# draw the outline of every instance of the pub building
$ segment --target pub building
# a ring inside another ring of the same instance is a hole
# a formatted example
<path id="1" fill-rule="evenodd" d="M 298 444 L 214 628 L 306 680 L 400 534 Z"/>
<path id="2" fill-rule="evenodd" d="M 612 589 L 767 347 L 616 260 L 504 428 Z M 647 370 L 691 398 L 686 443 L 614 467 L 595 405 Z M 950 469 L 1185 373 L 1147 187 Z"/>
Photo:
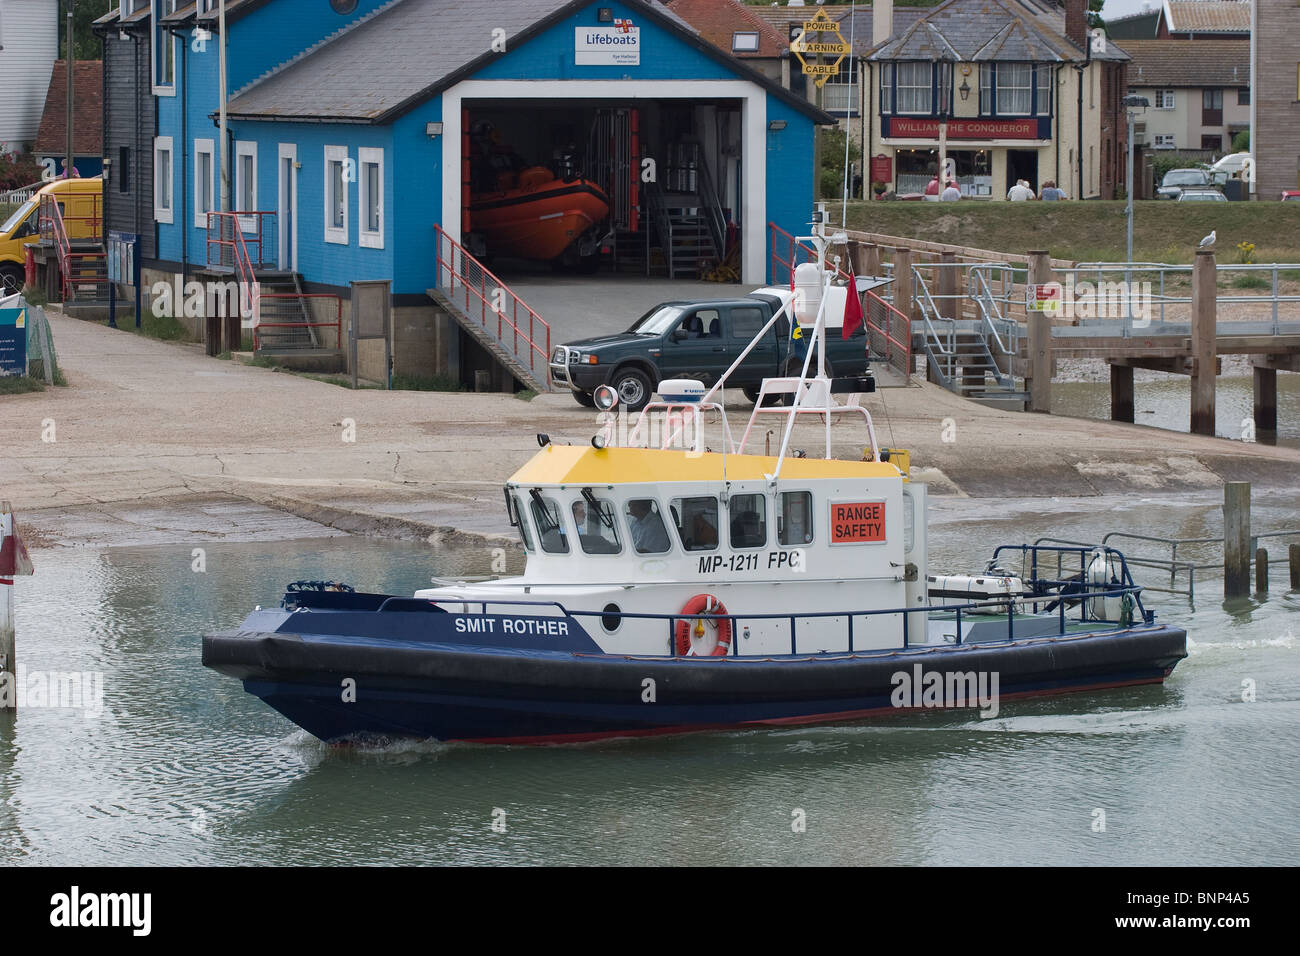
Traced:
<path id="1" fill-rule="evenodd" d="M 1045 181 L 1053 181 L 1071 198 L 1114 198 L 1124 185 L 1126 130 L 1124 107 L 1126 53 L 1101 36 L 1088 36 L 1085 0 L 1065 0 L 1064 7 L 1051 0 L 949 0 L 894 31 L 892 0 L 877 1 L 873 7 L 871 43 L 865 52 L 869 75 L 864 112 L 871 118 L 864 145 L 871 173 L 863 191 L 880 190 L 879 183 L 900 197 L 923 195 L 942 167 L 958 184 L 963 198 L 1006 199 L 1008 189 L 1024 179 L 1037 194 Z"/>

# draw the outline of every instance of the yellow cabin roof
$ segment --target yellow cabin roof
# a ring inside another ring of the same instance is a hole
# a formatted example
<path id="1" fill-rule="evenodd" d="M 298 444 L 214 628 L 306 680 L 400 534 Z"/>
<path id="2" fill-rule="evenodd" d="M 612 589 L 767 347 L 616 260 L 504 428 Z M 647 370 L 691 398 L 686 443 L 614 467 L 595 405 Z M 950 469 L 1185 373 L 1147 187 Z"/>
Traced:
<path id="1" fill-rule="evenodd" d="M 722 453 L 708 453 L 692 456 L 681 450 L 612 447 L 604 449 L 581 445 L 547 445 L 509 479 L 511 485 L 610 485 L 628 483 L 687 482 L 724 479 Z M 853 478 L 900 478 L 899 470 L 890 463 L 787 457 L 781 471 L 781 480 Z M 776 469 L 776 456 L 727 455 L 725 479 L 733 481 L 761 480 Z"/>

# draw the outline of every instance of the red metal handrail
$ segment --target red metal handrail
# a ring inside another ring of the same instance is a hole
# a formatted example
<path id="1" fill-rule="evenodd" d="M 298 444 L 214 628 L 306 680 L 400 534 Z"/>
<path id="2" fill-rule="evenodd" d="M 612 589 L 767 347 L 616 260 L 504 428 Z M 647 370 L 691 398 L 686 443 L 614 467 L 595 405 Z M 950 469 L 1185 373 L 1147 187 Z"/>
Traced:
<path id="1" fill-rule="evenodd" d="M 255 331 L 260 319 L 260 287 L 244 241 L 243 232 L 237 218 L 242 213 L 230 212 L 207 212 L 209 264 L 212 244 L 231 249 L 234 270 L 251 306 L 252 324 Z M 219 235 L 225 236 L 226 226 L 230 227 L 231 239 L 220 238 L 213 240 L 212 235 L 214 223 L 219 227 Z"/>
<path id="2" fill-rule="evenodd" d="M 434 225 L 438 241 L 436 286 L 455 305 L 462 289 L 465 303 L 462 313 L 473 321 L 473 311 L 479 311 L 478 319 L 485 331 L 492 332 L 488 314 L 496 316 L 495 339 L 523 364 L 522 345 L 530 372 L 540 378 L 537 368 L 538 360 L 545 371 L 545 382 L 550 386 L 550 326 L 499 279 L 455 241 L 440 226 Z M 521 329 L 521 308 L 527 315 L 528 326 L 526 332 Z M 544 345 L 539 342 L 539 334 L 545 333 Z M 489 305 L 489 296 L 500 301 Z M 507 340 L 506 326 L 512 334 Z"/>
<path id="3" fill-rule="evenodd" d="M 872 320 L 870 307 L 864 311 L 864 322 L 869 336 L 875 335 L 880 345 L 876 350 L 892 365 L 910 377 L 912 364 L 910 318 L 874 291 L 868 289 L 865 294 L 869 300 L 885 309 L 883 327 Z M 793 284 L 794 271 L 802 253 L 808 262 L 816 262 L 816 250 L 804 243 L 774 223 L 770 222 L 772 258 L 772 265 L 769 281 L 774 284 Z M 787 256 L 783 259 L 778 252 L 778 242 L 785 244 Z M 837 276 L 848 280 L 849 274 L 837 267 Z M 786 274 L 783 281 L 778 278 L 782 272 Z"/>
<path id="4" fill-rule="evenodd" d="M 260 330 L 264 328 L 311 328 L 320 327 L 325 328 L 334 327 L 336 331 L 336 348 L 342 350 L 341 332 L 342 326 L 342 300 L 338 295 L 323 293 L 266 293 L 258 295 L 260 300 L 277 299 L 291 299 L 297 301 L 305 299 L 330 299 L 334 301 L 336 309 L 336 317 L 334 322 L 311 321 L 301 322 L 259 322 L 253 326 L 254 351 L 260 350 Z"/>
<path id="5" fill-rule="evenodd" d="M 226 213 L 216 212 L 208 213 L 207 227 L 206 256 L 208 265 L 228 265 L 222 252 L 226 247 L 233 249 L 237 240 L 242 244 L 250 266 L 260 269 L 266 267 L 264 256 L 264 238 L 269 229 L 264 228 L 264 220 L 277 214 L 273 211 L 249 211 L 237 210 Z M 255 217 L 255 228 L 244 229 L 240 220 L 245 220 Z M 232 238 L 225 238 L 226 226 L 232 226 Z M 249 246 L 256 246 L 256 260 L 248 252 Z M 213 225 L 220 226 L 217 237 L 213 237 Z M 218 250 L 215 262 L 213 255 L 214 245 Z"/>
<path id="6" fill-rule="evenodd" d="M 65 221 L 89 223 L 89 235 L 76 237 L 91 242 L 102 241 L 101 195 L 96 194 L 78 199 L 90 198 L 91 215 L 64 216 L 56 194 L 42 194 L 38 207 L 37 227 L 42 240 L 52 242 L 59 263 L 61 297 L 65 302 L 75 299 L 75 285 L 72 274 L 72 263 L 105 259 L 105 252 L 73 252 Z"/>

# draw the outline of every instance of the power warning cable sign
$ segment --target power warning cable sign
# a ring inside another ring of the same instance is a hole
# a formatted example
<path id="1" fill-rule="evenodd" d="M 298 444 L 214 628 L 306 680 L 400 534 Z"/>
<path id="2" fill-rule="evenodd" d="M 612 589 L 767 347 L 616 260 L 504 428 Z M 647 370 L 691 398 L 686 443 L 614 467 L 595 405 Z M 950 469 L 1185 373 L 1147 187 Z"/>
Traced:
<path id="1" fill-rule="evenodd" d="M 831 543 L 855 543 L 884 542 L 886 538 L 886 504 L 883 500 L 869 502 L 840 502 L 831 504 Z"/>

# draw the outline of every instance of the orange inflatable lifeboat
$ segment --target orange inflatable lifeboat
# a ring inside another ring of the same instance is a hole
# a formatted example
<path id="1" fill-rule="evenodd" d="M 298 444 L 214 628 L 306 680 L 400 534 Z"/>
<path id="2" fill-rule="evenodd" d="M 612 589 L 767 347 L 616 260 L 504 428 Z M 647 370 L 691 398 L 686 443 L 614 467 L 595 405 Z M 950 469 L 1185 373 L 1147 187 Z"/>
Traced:
<path id="1" fill-rule="evenodd" d="M 548 260 L 559 258 L 571 244 L 608 215 L 609 201 L 604 191 L 593 182 L 580 178 L 562 180 L 545 167 L 529 167 L 518 174 L 515 187 L 496 192 L 472 194 L 469 210 L 471 231 L 482 234 L 492 254 Z"/>

